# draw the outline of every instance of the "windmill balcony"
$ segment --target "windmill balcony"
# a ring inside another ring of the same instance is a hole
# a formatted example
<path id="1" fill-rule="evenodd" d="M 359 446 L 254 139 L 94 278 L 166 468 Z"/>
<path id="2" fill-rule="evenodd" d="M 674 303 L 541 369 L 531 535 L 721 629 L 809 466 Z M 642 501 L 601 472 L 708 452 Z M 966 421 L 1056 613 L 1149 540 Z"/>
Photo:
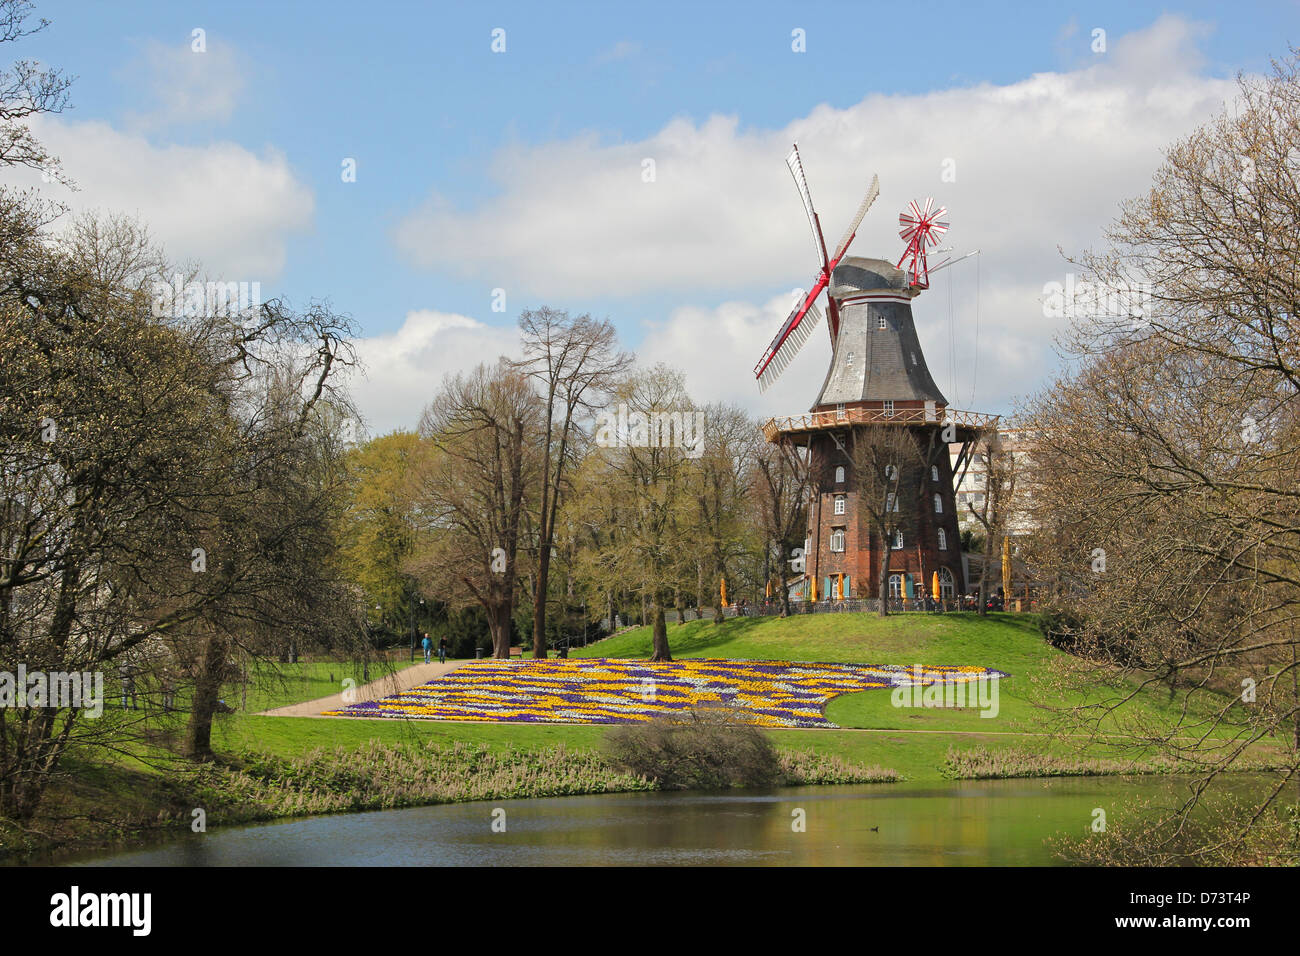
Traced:
<path id="1" fill-rule="evenodd" d="M 795 416 L 777 417 L 768 420 L 761 427 L 767 441 L 776 442 L 783 435 L 796 435 L 844 428 L 857 425 L 890 426 L 944 425 L 950 423 L 956 426 L 958 442 L 976 431 L 997 428 L 1000 416 L 940 407 L 936 409 L 916 408 L 900 408 L 891 412 L 872 407 L 854 407 L 841 410 L 822 410 Z"/>

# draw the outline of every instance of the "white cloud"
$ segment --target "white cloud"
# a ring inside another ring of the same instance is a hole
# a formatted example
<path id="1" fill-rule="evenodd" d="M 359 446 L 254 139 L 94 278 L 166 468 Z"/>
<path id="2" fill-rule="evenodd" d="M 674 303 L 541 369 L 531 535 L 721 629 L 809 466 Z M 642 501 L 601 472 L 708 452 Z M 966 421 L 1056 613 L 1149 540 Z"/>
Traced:
<path id="1" fill-rule="evenodd" d="M 140 135 L 122 132 L 103 122 L 67 122 L 59 118 L 39 117 L 30 123 L 35 136 L 62 161 L 64 170 L 81 188 L 75 193 L 55 184 L 43 185 L 34 171 L 10 168 L 0 172 L 0 183 L 39 187 L 44 195 L 67 204 L 72 212 L 95 208 L 138 216 L 175 261 L 200 260 L 209 274 L 238 280 L 270 281 L 284 269 L 288 237 L 311 227 L 315 202 L 310 188 L 298 179 L 282 152 L 268 148 L 258 155 L 234 143 L 220 142 L 205 146 L 154 145 Z"/>
<path id="2" fill-rule="evenodd" d="M 152 39 L 144 45 L 141 57 L 127 69 L 158 103 L 153 111 L 128 113 L 128 126 L 133 129 L 148 129 L 183 124 L 226 122 L 231 118 L 245 85 L 249 68 L 231 47 L 218 42 L 209 43 L 205 52 L 194 52 L 187 37 L 184 42 L 167 44 Z"/>
<path id="3" fill-rule="evenodd" d="M 803 215 L 783 161 L 791 141 L 798 140 L 829 245 L 837 240 L 873 171 L 880 174 L 882 194 L 860 230 L 853 253 L 898 259 L 897 214 L 910 199 L 933 195 L 950 210 L 949 242 L 960 252 L 980 248 L 980 364 L 975 404 L 995 408 L 1038 384 L 1050 367 L 1053 324 L 1041 317 L 1042 284 L 1062 279 L 1068 267 L 1058 255 L 1094 244 L 1123 199 L 1146 189 L 1164 148 L 1235 97 L 1235 81 L 1202 76 L 1196 43 L 1206 28 L 1166 15 L 1141 31 L 1109 40 L 1109 52 L 1072 71 L 1037 74 L 1002 87 L 989 84 L 914 95 L 871 95 L 848 109 L 821 105 L 779 130 L 744 128 L 736 116 L 713 116 L 699 123 L 676 118 L 643 142 L 603 143 L 593 134 L 540 145 L 503 147 L 490 167 L 500 193 L 472 209 L 458 209 L 437 193 L 398 227 L 394 240 L 403 254 L 422 268 L 479 278 L 545 299 L 673 292 L 685 303 L 720 294 L 760 301 L 778 288 L 811 283 L 816 261 Z M 787 308 L 783 297 L 780 309 L 732 301 L 709 309 L 682 307 L 639 350 L 646 356 L 674 352 L 683 366 L 700 365 L 691 388 L 704 399 L 732 395 L 757 407 L 750 370 Z M 931 368 L 955 405 L 970 400 L 975 324 L 974 259 L 954 267 L 957 387 L 948 381 L 947 278 L 941 273 L 914 309 Z M 798 393 L 792 412 L 812 401 L 826 363 L 803 355 L 787 373 L 816 380 Z M 642 159 L 655 159 L 656 182 L 642 182 Z M 940 178 L 947 159 L 955 162 L 955 182 Z"/>
<path id="4" fill-rule="evenodd" d="M 415 429 L 422 413 L 448 373 L 469 369 L 481 362 L 493 363 L 502 354 L 518 357 L 520 346 L 517 328 L 490 326 L 466 316 L 429 310 L 410 311 L 396 332 L 359 339 L 355 347 L 365 372 L 350 375 L 350 390 L 371 435 L 383 434 L 398 428 Z"/>

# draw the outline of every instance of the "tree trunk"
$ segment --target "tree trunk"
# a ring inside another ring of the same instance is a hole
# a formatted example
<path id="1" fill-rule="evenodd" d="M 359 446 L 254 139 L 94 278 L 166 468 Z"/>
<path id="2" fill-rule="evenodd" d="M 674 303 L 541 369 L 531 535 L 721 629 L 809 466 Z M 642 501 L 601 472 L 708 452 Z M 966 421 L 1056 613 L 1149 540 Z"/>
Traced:
<path id="1" fill-rule="evenodd" d="M 978 612 L 980 616 L 987 616 L 988 587 L 989 565 L 991 561 L 992 539 L 992 532 L 986 527 L 984 553 L 980 578 L 980 594 Z"/>
<path id="2" fill-rule="evenodd" d="M 196 761 L 207 761 L 212 759 L 211 738 L 212 721 L 217 709 L 222 685 L 226 675 L 229 647 L 225 635 L 215 629 L 206 637 L 195 677 L 192 710 L 187 726 L 182 751 L 187 758 Z"/>
<path id="3" fill-rule="evenodd" d="M 510 653 L 511 621 L 511 608 L 508 602 L 504 604 L 499 604 L 489 610 L 487 615 L 490 633 L 493 641 L 494 657 L 498 659 L 509 659 Z"/>
<path id="4" fill-rule="evenodd" d="M 660 598 L 656 595 L 654 599 L 652 608 L 653 620 L 653 651 L 650 661 L 663 662 L 672 660 L 668 642 L 664 612 Z"/>
<path id="5" fill-rule="evenodd" d="M 549 581 L 550 548 L 543 543 L 539 556 L 537 576 L 537 584 L 534 595 L 533 636 L 533 654 L 535 659 L 547 658 L 547 645 L 544 631 L 547 612 L 547 596 Z"/>
<path id="6" fill-rule="evenodd" d="M 890 543 L 886 537 L 881 535 L 882 550 L 879 564 L 878 581 L 878 616 L 883 617 L 888 615 L 889 576 L 891 559 L 890 550 Z"/>
<path id="7" fill-rule="evenodd" d="M 780 546 L 780 558 L 779 575 L 781 610 L 780 617 L 790 617 L 790 608 L 787 569 L 788 565 L 787 558 L 787 550 L 783 541 Z"/>

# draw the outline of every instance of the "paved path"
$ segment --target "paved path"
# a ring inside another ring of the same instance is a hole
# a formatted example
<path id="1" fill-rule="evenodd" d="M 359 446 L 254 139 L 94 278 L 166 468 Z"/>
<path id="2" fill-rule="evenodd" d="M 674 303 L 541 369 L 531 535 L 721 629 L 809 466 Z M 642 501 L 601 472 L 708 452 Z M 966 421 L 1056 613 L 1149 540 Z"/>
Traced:
<path id="1" fill-rule="evenodd" d="M 354 689 L 351 704 L 375 700 L 407 690 L 463 666 L 468 661 L 455 660 L 442 664 L 434 663 L 413 665 Z M 347 706 L 342 692 L 330 696 L 261 712 L 261 716 L 320 717 L 324 711 L 341 709 Z"/>

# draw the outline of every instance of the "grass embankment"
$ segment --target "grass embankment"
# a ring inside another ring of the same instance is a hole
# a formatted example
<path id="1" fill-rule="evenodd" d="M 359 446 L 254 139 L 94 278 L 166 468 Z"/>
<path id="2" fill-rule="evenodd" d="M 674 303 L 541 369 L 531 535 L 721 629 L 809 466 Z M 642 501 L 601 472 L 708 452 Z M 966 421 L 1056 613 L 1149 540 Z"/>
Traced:
<path id="1" fill-rule="evenodd" d="M 958 772 L 1005 776 L 1040 776 L 1068 772 L 1141 772 L 1161 769 L 1105 741 L 1052 737 L 1061 709 L 1116 697 L 1116 692 L 1098 690 L 1091 701 L 1063 689 L 1058 676 L 1078 663 L 1043 642 L 1030 615 L 895 615 L 836 614 L 775 618 L 747 618 L 669 626 L 669 640 L 675 657 L 748 658 L 907 665 L 979 664 L 1012 674 L 999 683 L 998 716 L 984 719 L 976 708 L 896 708 L 885 689 L 847 695 L 831 701 L 826 716 L 845 729 L 767 730 L 774 744 L 787 754 L 809 751 L 847 767 L 888 767 L 907 780 L 940 781 Z M 227 699 L 239 712 L 217 718 L 212 741 L 234 775 L 247 760 L 261 766 L 367 766 L 363 755 L 378 747 L 415 767 L 461 745 L 463 753 L 492 754 L 506 766 L 543 767 L 561 750 L 574 759 L 593 759 L 607 728 L 590 725 L 536 725 L 423 721 L 258 717 L 255 712 L 339 692 L 342 677 L 361 678 L 339 663 L 279 665 L 280 677 L 249 688 L 245 710 L 241 688 L 230 688 Z M 184 722 L 181 715 L 149 717 L 154 745 L 137 747 L 110 767 L 69 764 L 74 773 L 55 790 L 47 819 L 58 833 L 130 835 L 155 825 L 174 825 L 173 812 L 195 806 L 186 775 L 170 752 Z M 386 799 L 424 802 L 524 795 L 507 787 L 497 791 L 424 789 L 417 779 L 401 786 L 352 780 L 347 785 L 370 794 L 364 806 L 327 796 L 333 784 L 280 797 L 248 789 L 249 800 L 289 811 L 300 798 L 303 807 L 324 806 L 337 799 L 341 809 L 373 808 Z M 574 652 L 574 656 L 644 658 L 650 654 L 650 629 L 636 628 Z M 1179 711 L 1162 691 L 1143 691 L 1125 710 L 1151 726 L 1172 726 Z M 1130 727 L 1115 717 L 1100 720 L 1098 730 L 1122 737 Z M 621 786 L 611 778 L 601 783 L 588 764 L 588 786 Z M 260 787 L 274 788 L 275 776 L 262 775 Z M 574 779 L 569 770 L 561 771 L 556 787 Z M 848 782 L 827 772 L 820 782 Z M 249 810 L 229 812 L 228 823 Z"/>

